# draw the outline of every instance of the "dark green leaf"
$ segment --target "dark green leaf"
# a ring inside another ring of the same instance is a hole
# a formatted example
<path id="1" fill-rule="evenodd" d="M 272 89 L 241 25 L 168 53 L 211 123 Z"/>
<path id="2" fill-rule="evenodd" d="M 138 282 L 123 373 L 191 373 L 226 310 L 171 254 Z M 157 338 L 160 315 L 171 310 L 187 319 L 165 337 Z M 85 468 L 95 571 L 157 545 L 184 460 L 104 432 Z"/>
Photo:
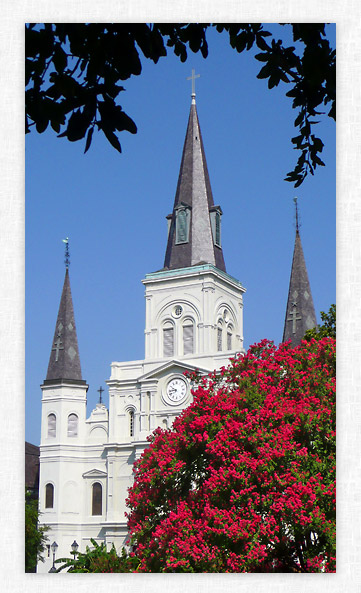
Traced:
<path id="1" fill-rule="evenodd" d="M 117 137 L 114 132 L 102 127 L 101 129 L 112 146 L 120 153 L 121 153 L 121 146 Z"/>
<path id="2" fill-rule="evenodd" d="M 266 64 L 266 65 L 262 67 L 260 71 L 257 75 L 257 78 L 261 79 L 266 78 L 268 78 L 271 74 L 271 68 L 269 63 Z"/>
<path id="3" fill-rule="evenodd" d="M 253 56 L 259 61 L 264 62 L 268 62 L 270 58 L 270 54 L 268 53 L 260 53 Z"/>
<path id="4" fill-rule="evenodd" d="M 90 147 L 92 139 L 93 132 L 94 130 L 94 126 L 90 128 L 89 129 L 87 135 L 85 148 L 84 153 L 86 153 Z"/>
<path id="5" fill-rule="evenodd" d="M 80 110 L 74 111 L 69 119 L 68 126 L 66 132 L 67 137 L 69 141 L 76 141 L 84 137 L 90 123 L 88 117 L 82 112 Z"/>
<path id="6" fill-rule="evenodd" d="M 67 56 L 65 52 L 62 48 L 60 44 L 56 44 L 53 56 L 53 62 L 56 69 L 59 73 L 63 72 L 67 66 Z"/>

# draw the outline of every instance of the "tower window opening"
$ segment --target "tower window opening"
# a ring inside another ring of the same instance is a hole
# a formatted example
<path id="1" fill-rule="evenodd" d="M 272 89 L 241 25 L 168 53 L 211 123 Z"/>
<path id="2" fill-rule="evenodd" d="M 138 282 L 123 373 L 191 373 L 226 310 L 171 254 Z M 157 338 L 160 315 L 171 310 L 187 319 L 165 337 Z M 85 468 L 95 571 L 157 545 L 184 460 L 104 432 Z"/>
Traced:
<path id="1" fill-rule="evenodd" d="M 183 351 L 184 355 L 189 354 L 193 354 L 194 350 L 194 325 L 189 319 L 183 326 Z"/>
<path id="2" fill-rule="evenodd" d="M 68 424 L 67 433 L 68 437 L 77 437 L 78 435 L 78 416 L 73 413 L 68 416 Z"/>
<path id="3" fill-rule="evenodd" d="M 45 508 L 49 509 L 54 507 L 54 488 L 53 484 L 49 483 L 47 483 L 45 489 Z"/>
<path id="4" fill-rule="evenodd" d="M 164 357 L 169 357 L 174 355 L 174 329 L 173 325 L 169 324 L 170 325 L 166 325 L 163 329 L 163 353 Z"/>
<path id="5" fill-rule="evenodd" d="M 92 485 L 92 516 L 98 515 L 102 515 L 102 485 L 98 482 L 97 482 Z"/>
<path id="6" fill-rule="evenodd" d="M 53 438 L 57 437 L 56 436 L 56 418 L 55 414 L 49 414 L 48 417 L 48 437 Z"/>

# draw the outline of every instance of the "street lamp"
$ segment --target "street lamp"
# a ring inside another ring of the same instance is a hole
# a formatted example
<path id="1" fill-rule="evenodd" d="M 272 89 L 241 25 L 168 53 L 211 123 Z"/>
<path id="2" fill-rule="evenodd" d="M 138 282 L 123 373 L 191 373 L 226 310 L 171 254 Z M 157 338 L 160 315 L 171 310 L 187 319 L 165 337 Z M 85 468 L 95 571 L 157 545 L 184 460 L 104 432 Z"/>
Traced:
<path id="1" fill-rule="evenodd" d="M 58 546 L 58 545 L 55 541 L 51 544 L 51 548 L 53 555 L 53 564 L 49 572 L 50 573 L 56 572 L 55 561 L 55 557 Z"/>
<path id="2" fill-rule="evenodd" d="M 75 562 L 75 557 L 77 553 L 79 546 L 75 539 L 71 546 L 72 552 L 71 552 L 74 556 L 74 560 Z"/>

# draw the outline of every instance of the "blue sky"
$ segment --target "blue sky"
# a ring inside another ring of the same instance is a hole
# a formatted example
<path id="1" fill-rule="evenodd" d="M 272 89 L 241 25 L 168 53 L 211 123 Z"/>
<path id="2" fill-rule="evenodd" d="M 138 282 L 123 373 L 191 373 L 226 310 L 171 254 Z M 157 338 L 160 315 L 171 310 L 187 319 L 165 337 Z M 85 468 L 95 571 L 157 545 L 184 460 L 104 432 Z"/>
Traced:
<path id="1" fill-rule="evenodd" d="M 190 105 L 191 84 L 187 80 L 193 67 L 200 76 L 196 83 L 197 107 L 215 203 L 222 206 L 222 245 L 227 271 L 241 281 L 247 290 L 244 300 L 244 334 L 246 347 L 264 338 L 280 343 L 282 336 L 295 232 L 293 197 L 299 197 L 301 236 L 317 315 L 335 302 L 335 123 L 327 117 L 316 128 L 325 145 L 323 156 L 326 167 L 320 168 L 296 190 L 284 178 L 298 159 L 289 139 L 298 133 L 293 124 L 296 115 L 282 85 L 269 91 L 266 81 L 255 78 L 261 66 L 250 51 L 239 55 L 230 47 L 226 35 L 209 34 L 209 55 L 207 59 L 191 52 L 185 65 L 171 54 L 155 65 L 143 58 L 143 74 L 124 82 L 125 91 L 119 96 L 122 107 L 138 125 L 137 135 L 121 134 L 122 154 L 117 153 L 100 134 L 94 134 L 92 148 L 84 155 L 84 142 L 70 143 L 50 131 L 40 135 L 31 132 L 26 140 L 26 440 L 36 444 L 40 442 L 41 384 L 45 378 L 65 271 L 63 238 L 69 237 L 71 258 L 70 275 L 83 376 L 88 383 L 88 415 L 96 404 L 99 386 L 109 378 L 111 361 L 143 359 L 145 305 L 142 277 L 163 267 L 167 231 L 166 216 L 172 210 Z M 272 28 L 284 40 L 287 29 L 273 24 Z M 328 36 L 335 46 L 335 26 L 329 25 Z"/>

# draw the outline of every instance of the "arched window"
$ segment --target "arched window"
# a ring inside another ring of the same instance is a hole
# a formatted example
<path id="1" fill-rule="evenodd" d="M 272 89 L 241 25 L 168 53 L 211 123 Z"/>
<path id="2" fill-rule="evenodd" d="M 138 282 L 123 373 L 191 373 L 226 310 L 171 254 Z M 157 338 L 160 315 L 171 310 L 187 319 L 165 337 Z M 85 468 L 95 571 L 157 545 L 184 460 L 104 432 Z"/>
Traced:
<path id="1" fill-rule="evenodd" d="M 189 354 L 193 354 L 194 352 L 194 325 L 192 319 L 188 319 L 184 321 L 183 326 L 183 351 L 184 355 Z"/>
<path id="2" fill-rule="evenodd" d="M 73 413 L 68 416 L 68 424 L 67 433 L 68 437 L 77 437 L 78 435 L 78 416 Z"/>
<path id="3" fill-rule="evenodd" d="M 45 485 L 45 508 L 53 508 L 54 506 L 54 488 L 53 484 L 49 483 Z"/>
<path id="4" fill-rule="evenodd" d="M 174 327 L 171 322 L 167 322 L 164 324 L 163 331 L 163 353 L 164 357 L 169 357 L 174 355 Z"/>
<path id="5" fill-rule="evenodd" d="M 92 485 L 92 514 L 93 516 L 98 515 L 102 515 L 102 485 L 98 482 L 97 482 Z"/>
<path id="6" fill-rule="evenodd" d="M 130 410 L 129 413 L 129 434 L 131 437 L 134 436 L 134 410 Z"/>
<path id="7" fill-rule="evenodd" d="M 222 351 L 222 339 L 223 329 L 222 325 L 223 325 L 221 320 L 218 321 L 217 330 L 217 351 Z"/>
<path id="8" fill-rule="evenodd" d="M 56 418 L 55 414 L 49 414 L 48 417 L 48 437 L 55 438 L 56 436 Z"/>
<path id="9" fill-rule="evenodd" d="M 230 324 L 229 323 L 227 330 L 227 350 L 232 350 L 232 344 L 233 326 Z"/>

